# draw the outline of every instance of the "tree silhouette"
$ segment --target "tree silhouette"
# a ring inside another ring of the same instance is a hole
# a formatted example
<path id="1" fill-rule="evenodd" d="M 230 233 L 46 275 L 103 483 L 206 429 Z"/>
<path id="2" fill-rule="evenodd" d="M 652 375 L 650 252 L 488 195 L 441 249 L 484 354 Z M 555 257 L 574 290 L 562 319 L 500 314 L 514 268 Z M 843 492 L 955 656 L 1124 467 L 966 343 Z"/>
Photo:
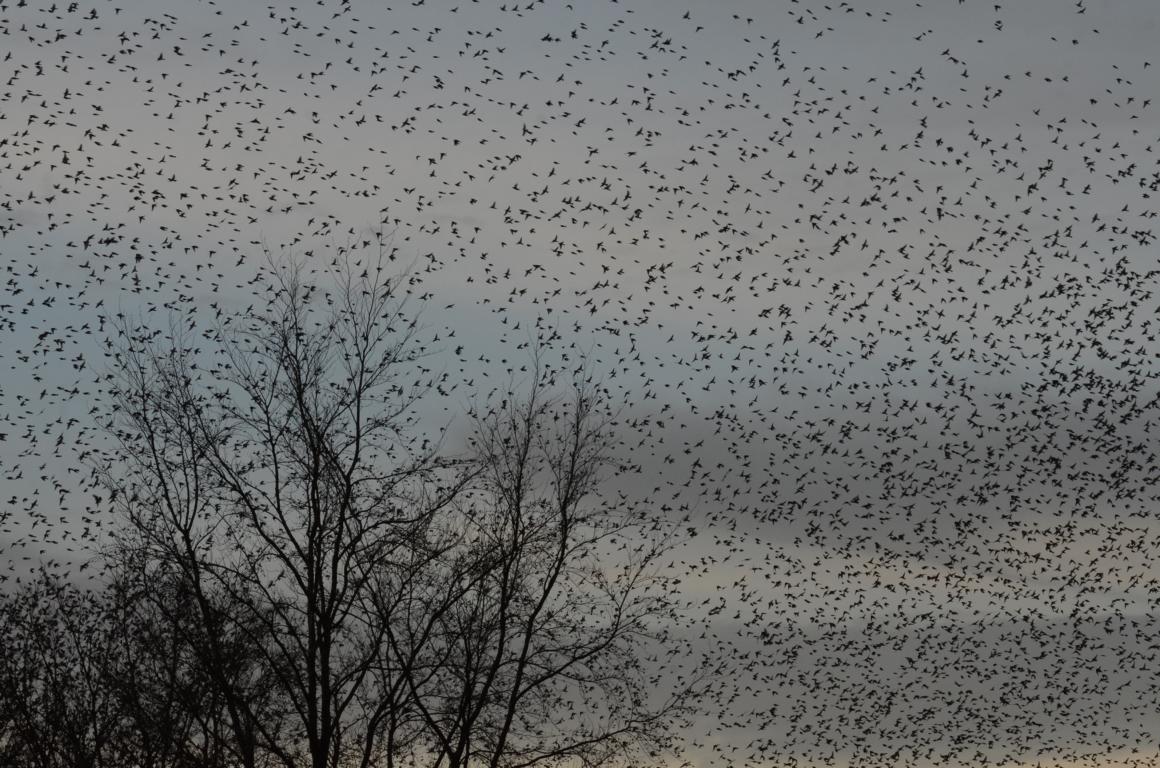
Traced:
<path id="1" fill-rule="evenodd" d="M 266 310 L 224 317 L 209 331 L 175 319 L 164 331 L 122 321 L 112 354 L 113 409 L 107 426 L 119 446 L 99 474 L 123 522 L 105 556 L 130 626 L 144 649 L 115 679 L 139 747 L 154 763 L 327 768 L 414 765 L 504 768 L 566 764 L 601 765 L 668 748 L 673 727 L 696 709 L 702 678 L 662 675 L 677 646 L 665 642 L 677 610 L 658 562 L 671 543 L 665 527 L 621 495 L 602 492 L 601 484 L 615 468 L 606 403 L 585 368 L 566 374 L 545 365 L 538 351 L 504 398 L 472 409 L 473 438 L 454 456 L 420 427 L 416 403 L 440 388 L 422 361 L 433 353 L 417 342 L 419 327 L 400 298 L 402 277 L 388 278 L 380 255 L 377 263 L 335 262 L 332 290 L 309 283 L 304 264 L 272 262 Z"/>

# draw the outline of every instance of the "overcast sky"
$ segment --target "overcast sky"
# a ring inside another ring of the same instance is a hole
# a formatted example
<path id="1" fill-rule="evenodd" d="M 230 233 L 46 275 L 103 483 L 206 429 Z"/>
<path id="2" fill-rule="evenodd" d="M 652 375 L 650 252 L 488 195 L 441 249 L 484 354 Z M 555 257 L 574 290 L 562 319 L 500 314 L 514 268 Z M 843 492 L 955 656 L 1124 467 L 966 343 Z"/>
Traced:
<path id="1" fill-rule="evenodd" d="M 263 248 L 328 262 L 336 248 L 387 230 L 456 395 L 425 407 L 439 425 L 527 361 L 519 346 L 536 326 L 559 328 L 556 361 L 589 349 L 621 411 L 621 457 L 640 466 L 621 486 L 656 505 L 668 504 L 698 532 L 675 565 L 706 620 L 689 639 L 732 660 L 737 692 L 689 738 L 695 763 L 1160 765 L 1158 506 L 1157 217 L 1160 63 L 1153 61 L 1160 7 L 1148 0 L 646 2 L 641 0 L 253 3 L 0 1 L 0 249 L 7 288 L 0 295 L 0 460 L 5 514 L 1 556 L 13 566 L 80 548 L 91 501 L 76 492 L 101 370 L 101 315 L 120 310 L 198 315 L 248 307 Z"/>

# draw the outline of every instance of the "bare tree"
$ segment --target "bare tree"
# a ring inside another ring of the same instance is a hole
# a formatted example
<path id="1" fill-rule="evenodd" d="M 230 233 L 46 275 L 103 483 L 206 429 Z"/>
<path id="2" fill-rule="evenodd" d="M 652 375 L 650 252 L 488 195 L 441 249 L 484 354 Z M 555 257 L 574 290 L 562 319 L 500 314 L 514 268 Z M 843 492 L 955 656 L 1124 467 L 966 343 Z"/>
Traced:
<path id="1" fill-rule="evenodd" d="M 122 764 L 120 749 L 123 722 L 118 703 L 108 683 L 108 672 L 125 650 L 118 628 L 108 621 L 99 598 L 48 572 L 40 572 L 31 582 L 4 598 L 0 611 L 0 685 L 0 764 L 22 768 L 97 768 Z"/>
<path id="2" fill-rule="evenodd" d="M 497 406 L 477 415 L 472 454 L 481 475 L 459 502 L 458 529 L 452 536 L 450 568 L 428 568 L 425 577 L 441 587 L 424 591 L 418 598 L 429 610 L 410 613 L 400 640 L 396 624 L 388 624 L 396 666 L 404 671 L 425 725 L 434 765 L 520 768 L 577 762 L 590 767 L 629 757 L 644 746 L 654 753 L 667 747 L 674 720 L 696 709 L 699 680 L 669 680 L 670 690 L 652 697 L 645 652 L 665 654 L 661 619 L 673 613 L 666 582 L 658 576 L 660 557 L 669 544 L 658 523 L 636 513 L 627 499 L 599 497 L 600 482 L 612 466 L 611 431 L 598 386 L 578 372 L 567 397 L 550 397 L 556 374 L 549 372 L 536 352 L 523 394 L 514 391 Z"/>
<path id="3" fill-rule="evenodd" d="M 128 590 L 124 578 L 92 588 L 80 587 L 49 571 L 40 571 L 35 579 L 0 599 L 0 642 L 6 652 L 0 658 L 0 765 L 16 768 L 93 768 L 131 766 L 139 768 L 220 768 L 238 762 L 229 751 L 230 741 L 221 737 L 226 714 L 222 702 L 206 678 L 204 668 L 190 646 L 189 616 L 193 601 L 175 590 L 175 585 L 153 580 L 144 591 L 137 585 Z M 233 670 L 251 664 L 242 652 L 232 658 Z"/>
<path id="4" fill-rule="evenodd" d="M 124 650 L 107 672 L 107 684 L 116 698 L 124 724 L 122 732 L 122 753 L 133 757 L 124 763 L 146 768 L 216 768 L 234 763 L 230 739 L 222 738 L 230 723 L 224 699 L 206 671 L 205 643 L 200 636 L 197 600 L 180 578 L 166 578 L 156 570 L 145 574 L 129 570 L 130 559 L 124 559 L 103 592 L 108 618 L 118 627 Z M 244 670 L 256 668 L 262 660 L 250 649 L 245 637 L 223 642 L 231 651 L 231 665 L 223 672 L 227 679 L 237 680 Z"/>
<path id="5" fill-rule="evenodd" d="M 643 746 L 660 749 L 672 723 L 696 704 L 692 683 L 659 699 L 650 695 L 644 653 L 660 654 L 661 623 L 672 609 L 655 568 L 667 542 L 661 528 L 638 517 L 626 500 L 596 493 L 610 458 L 609 423 L 601 417 L 599 389 L 581 377 L 569 400 L 548 397 L 556 382 L 536 357 L 527 391 L 475 416 L 476 440 L 461 456 L 445 457 L 439 437 L 427 437 L 416 420 L 416 403 L 439 382 L 419 364 L 426 354 L 381 256 L 376 263 L 347 262 L 332 273 L 337 290 L 321 290 L 308 281 L 302 264 L 273 264 L 266 311 L 231 317 L 196 336 L 193 326 L 174 320 L 167 332 L 122 323 L 113 355 L 115 417 L 109 425 L 121 448 L 101 476 L 125 523 L 107 555 L 172 635 L 151 642 L 188 655 L 191 676 L 221 707 L 188 710 L 188 722 L 161 724 L 162 732 L 200 738 L 200 753 L 246 768 L 275 764 L 316 768 L 416 764 L 518 768 L 572 761 L 600 765 Z M 172 753 L 194 754 L 187 743 Z"/>
<path id="6" fill-rule="evenodd" d="M 202 370 L 184 329 L 175 325 L 165 343 L 126 326 L 118 359 L 119 438 L 132 468 L 126 476 L 107 475 L 131 523 L 121 543 L 149 568 L 169 569 L 181 578 L 197 601 L 202 661 L 228 706 L 237 759 L 249 768 L 268 755 L 291 767 L 306 759 L 314 768 L 345 763 L 356 744 L 363 744 L 374 654 L 375 617 L 364 610 L 372 563 L 386 561 L 421 537 L 431 518 L 457 492 L 456 480 L 419 499 L 417 487 L 428 493 L 446 478 L 432 445 L 415 447 L 405 433 L 410 409 L 423 388 L 401 381 L 400 372 L 417 357 L 410 344 L 416 325 L 405 321 L 380 261 L 373 276 L 357 278 L 345 270 L 337 296 L 316 292 L 296 265 L 276 270 L 267 314 L 242 318 L 240 325 L 218 327 L 211 337 L 219 357 Z M 221 640 L 232 633 L 244 635 L 264 663 L 248 680 L 225 674 L 226 663 L 236 656 Z M 281 713 L 256 709 L 251 694 L 257 678 L 277 692 Z"/>

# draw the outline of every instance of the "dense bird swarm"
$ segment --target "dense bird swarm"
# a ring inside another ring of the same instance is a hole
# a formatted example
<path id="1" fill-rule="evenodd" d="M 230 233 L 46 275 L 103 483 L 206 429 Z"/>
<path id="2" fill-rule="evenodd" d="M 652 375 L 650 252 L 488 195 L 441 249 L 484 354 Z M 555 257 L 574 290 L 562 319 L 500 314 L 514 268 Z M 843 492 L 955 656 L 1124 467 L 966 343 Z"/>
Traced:
<path id="1" fill-rule="evenodd" d="M 1160 578 L 1157 200 L 1160 77 L 1147 56 L 1160 14 L 1149 2 L 663 2 L 446 0 L 273 3 L 4 0 L 0 7 L 0 313 L 3 578 L 11 585 L 38 564 L 77 573 L 116 520 L 88 469 L 114 447 L 98 428 L 109 362 L 100 353 L 121 315 L 164 328 L 173 313 L 203 328 L 222 316 L 261 308 L 264 254 L 289 253 L 319 267 L 376 253 L 382 241 L 414 307 L 422 307 L 426 376 L 439 390 L 425 415 L 437 430 L 468 403 L 520 380 L 533 340 L 563 368 L 585 356 L 600 368 L 617 414 L 617 455 L 630 466 L 613 485 L 680 523 L 688 538 L 670 566 L 697 617 L 687 639 L 731 665 L 731 680 L 687 740 L 689 759 L 702 764 L 1156 764 L 1160 726 Z"/>

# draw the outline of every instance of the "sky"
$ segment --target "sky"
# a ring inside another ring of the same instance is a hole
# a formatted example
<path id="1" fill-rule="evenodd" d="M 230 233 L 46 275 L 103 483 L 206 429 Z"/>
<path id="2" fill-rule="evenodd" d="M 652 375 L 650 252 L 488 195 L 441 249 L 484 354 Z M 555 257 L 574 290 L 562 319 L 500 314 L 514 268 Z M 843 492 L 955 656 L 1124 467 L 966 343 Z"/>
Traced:
<path id="1" fill-rule="evenodd" d="M 1146 0 L 664 2 L 641 0 L 247 3 L 0 0 L 0 366 L 0 555 L 14 572 L 45 557 L 79 562 L 106 521 L 80 485 L 100 437 L 93 424 L 109 313 L 209 318 L 216 309 L 246 310 L 264 250 L 319 262 L 384 232 L 452 396 L 425 404 L 424 423 L 462 430 L 456 413 L 518 377 L 537 328 L 560 332 L 548 353 L 562 366 L 588 352 L 620 410 L 618 457 L 635 467 L 615 487 L 682 518 L 694 534 L 673 559 L 692 605 L 704 613 L 687 640 L 732 664 L 734 691 L 688 735 L 693 763 L 751 765 L 1156 765 L 1160 721 L 1159 574 L 1156 196 L 1160 191 L 1155 44 L 1160 8 Z"/>

